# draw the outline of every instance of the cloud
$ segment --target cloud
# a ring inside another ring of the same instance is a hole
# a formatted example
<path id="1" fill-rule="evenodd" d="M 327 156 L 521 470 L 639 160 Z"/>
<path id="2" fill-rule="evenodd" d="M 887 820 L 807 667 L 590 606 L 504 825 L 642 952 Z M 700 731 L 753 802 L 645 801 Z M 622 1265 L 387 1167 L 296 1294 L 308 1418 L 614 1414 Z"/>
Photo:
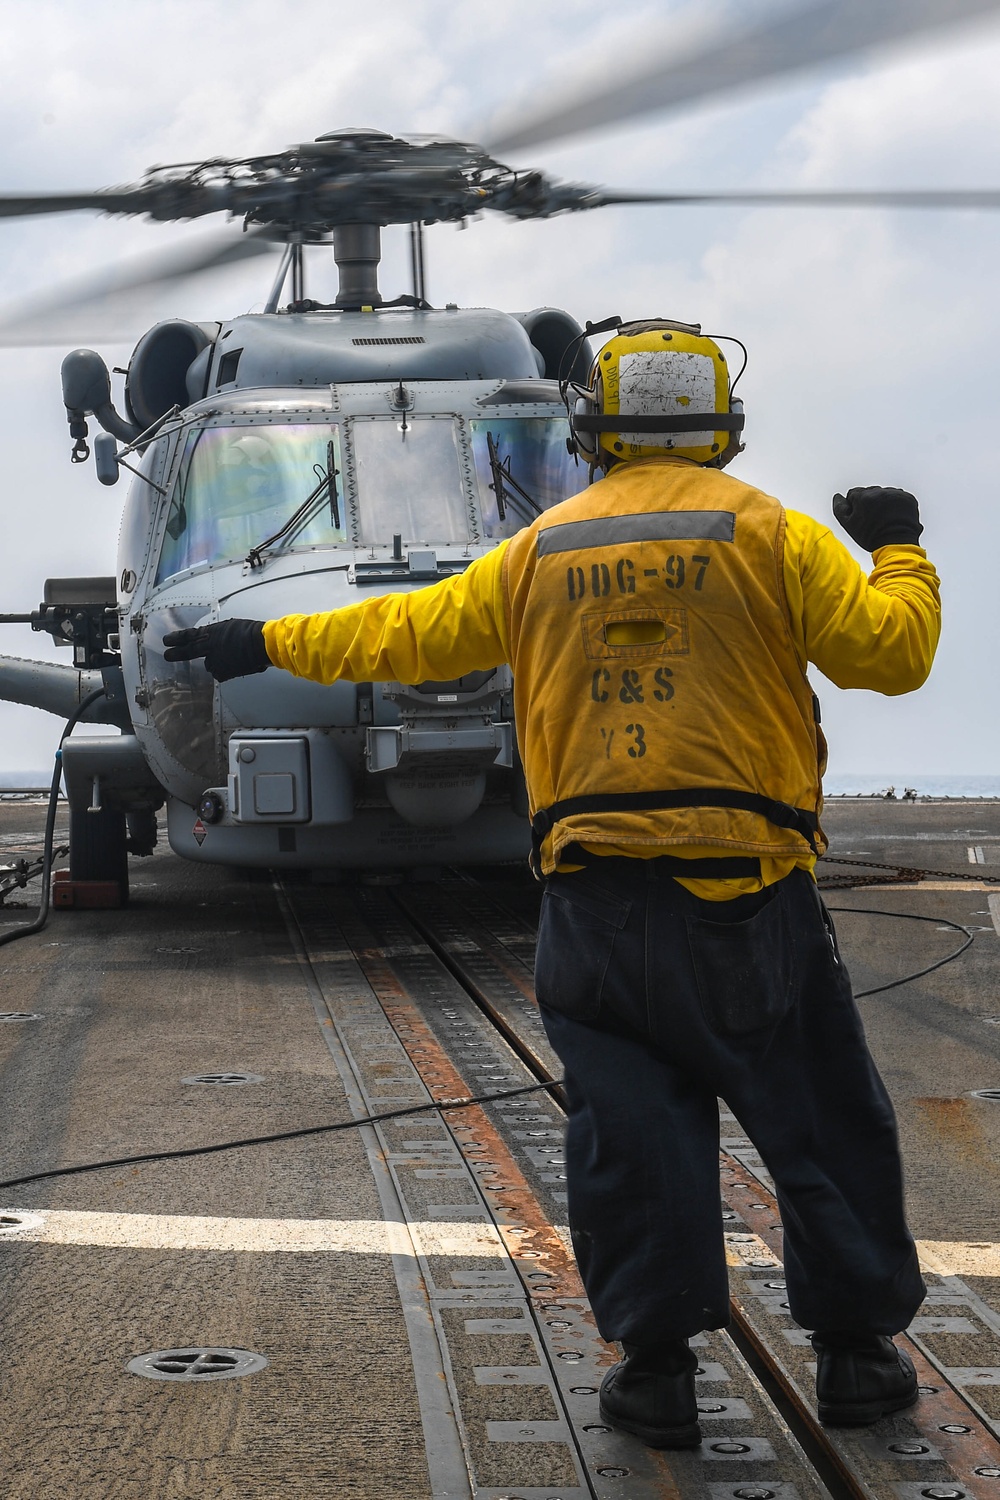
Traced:
<path id="1" fill-rule="evenodd" d="M 946 633 L 932 683 L 915 697 L 889 702 L 824 690 L 836 765 L 898 779 L 929 770 L 991 770 L 1000 726 L 994 652 L 1000 519 L 993 468 L 995 355 L 1000 333 L 995 283 L 1000 216 L 682 208 L 614 210 L 541 224 L 516 225 L 488 217 L 463 231 L 440 225 L 427 234 L 432 299 L 515 309 L 562 305 L 579 317 L 663 312 L 741 336 L 751 348 L 747 374 L 748 448 L 737 472 L 794 506 L 826 517 L 832 491 L 859 482 L 903 483 L 919 494 L 927 516 L 927 544 L 945 579 Z M 382 0 L 376 17 L 351 5 L 295 0 L 277 13 L 261 0 L 167 0 L 132 8 L 122 29 L 120 0 L 0 5 L 0 190 L 78 188 L 136 179 L 150 163 L 273 150 L 347 123 L 452 133 L 555 78 L 603 78 L 678 19 L 694 33 L 708 8 L 627 3 L 612 13 L 594 0 L 455 4 L 426 0 Z M 573 178 L 655 189 L 784 186 L 994 185 L 1000 48 L 995 28 L 981 27 L 970 40 L 936 41 L 893 62 L 869 59 L 538 153 L 537 164 Z M 5 544 L 0 555 L 0 609 L 37 604 L 46 575 L 113 572 L 122 490 L 102 490 L 89 467 L 73 469 L 59 387 L 60 349 L 0 354 L 0 476 Z M 11 298 L 136 253 L 182 242 L 205 227 L 72 217 L 0 225 L 0 286 Z M 170 315 L 223 318 L 263 302 L 272 272 L 264 262 L 203 279 L 149 303 L 148 322 Z M 48 764 L 57 724 L 48 716 L 0 707 L 0 767 Z M 407 286 L 405 236 L 386 232 L 382 282 L 390 295 Z M 0 634 L 3 651 L 51 655 L 48 638 Z M 101 346 L 110 363 L 125 363 L 129 346 Z M 737 15 L 741 7 L 718 5 L 711 17 Z M 329 264 L 314 284 L 333 289 Z"/>

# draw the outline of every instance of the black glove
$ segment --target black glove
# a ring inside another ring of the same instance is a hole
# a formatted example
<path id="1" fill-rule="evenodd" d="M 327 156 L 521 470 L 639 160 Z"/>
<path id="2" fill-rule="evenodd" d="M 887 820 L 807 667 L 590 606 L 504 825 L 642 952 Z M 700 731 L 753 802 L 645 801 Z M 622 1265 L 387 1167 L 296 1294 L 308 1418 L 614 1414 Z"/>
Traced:
<path id="1" fill-rule="evenodd" d="M 871 552 L 890 544 L 917 545 L 922 531 L 917 500 L 912 494 L 901 489 L 873 486 L 850 489 L 846 496 L 837 493 L 833 498 L 833 513 L 848 535 L 865 550 Z"/>
<path id="2" fill-rule="evenodd" d="M 216 680 L 221 682 L 237 677 L 263 672 L 272 664 L 265 648 L 262 622 L 234 619 L 205 626 L 174 631 L 163 636 L 165 661 L 187 661 L 204 657 L 206 668 Z"/>

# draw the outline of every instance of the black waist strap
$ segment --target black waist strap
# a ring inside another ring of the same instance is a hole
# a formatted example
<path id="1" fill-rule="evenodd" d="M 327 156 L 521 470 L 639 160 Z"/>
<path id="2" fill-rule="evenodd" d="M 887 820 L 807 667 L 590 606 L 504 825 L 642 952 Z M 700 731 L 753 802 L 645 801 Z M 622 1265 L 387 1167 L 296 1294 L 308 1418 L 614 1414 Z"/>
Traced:
<path id="1" fill-rule="evenodd" d="M 817 814 L 755 793 L 725 788 L 689 788 L 676 790 L 589 794 L 563 799 L 536 813 L 532 820 L 532 866 L 537 874 L 540 870 L 541 844 L 558 820 L 584 813 L 651 812 L 684 808 L 729 808 L 758 814 L 776 826 L 791 829 L 802 837 L 814 854 L 819 854 L 814 838 L 819 826 Z"/>
<path id="2" fill-rule="evenodd" d="M 641 868 L 650 877 L 706 879 L 760 878 L 761 866 L 759 857 L 747 855 L 688 858 L 667 854 L 641 859 L 594 853 L 574 841 L 562 847 L 559 858 L 560 865 L 572 864 L 599 870 L 617 866 L 628 866 L 634 871 Z"/>

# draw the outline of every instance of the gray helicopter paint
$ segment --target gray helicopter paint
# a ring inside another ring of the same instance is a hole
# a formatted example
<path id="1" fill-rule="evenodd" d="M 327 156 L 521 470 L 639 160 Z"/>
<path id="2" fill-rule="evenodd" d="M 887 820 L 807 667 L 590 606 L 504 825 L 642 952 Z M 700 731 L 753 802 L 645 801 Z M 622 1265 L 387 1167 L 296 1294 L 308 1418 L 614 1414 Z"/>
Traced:
<path id="1" fill-rule="evenodd" d="M 167 828 L 170 846 L 177 854 L 194 861 L 263 868 L 364 870 L 489 861 L 524 860 L 531 845 L 527 821 L 508 804 L 486 802 L 466 822 L 444 828 L 409 827 L 389 806 L 358 808 L 351 823 L 338 827 L 309 824 L 300 826 L 218 825 L 197 829 L 194 808 L 174 797 L 167 801 Z"/>
<path id="2" fill-rule="evenodd" d="M 209 362 L 203 354 L 190 373 L 188 387 L 191 398 L 210 397 L 216 391 L 279 386 L 321 386 L 336 383 L 381 380 L 426 380 L 471 381 L 538 377 L 544 368 L 523 326 L 511 315 L 489 309 L 451 309 L 426 311 L 410 309 L 383 310 L 377 313 L 327 311 L 307 313 L 246 315 L 224 325 Z M 206 381 L 200 390 L 194 391 L 200 375 Z"/>
<path id="3" fill-rule="evenodd" d="M 161 805 L 162 792 L 143 755 L 136 736 L 129 734 L 69 738 L 64 744 L 62 758 L 67 798 L 72 806 L 92 806 L 96 795 L 98 805 L 110 799 L 119 807 Z"/>
<path id="4" fill-rule="evenodd" d="M 103 685 L 100 670 L 82 670 L 63 664 L 0 656 L 0 695 L 6 700 L 37 708 L 65 719 L 69 718 L 86 696 Z M 99 701 L 84 713 L 83 721 L 91 723 L 117 722 L 118 715 Z"/>

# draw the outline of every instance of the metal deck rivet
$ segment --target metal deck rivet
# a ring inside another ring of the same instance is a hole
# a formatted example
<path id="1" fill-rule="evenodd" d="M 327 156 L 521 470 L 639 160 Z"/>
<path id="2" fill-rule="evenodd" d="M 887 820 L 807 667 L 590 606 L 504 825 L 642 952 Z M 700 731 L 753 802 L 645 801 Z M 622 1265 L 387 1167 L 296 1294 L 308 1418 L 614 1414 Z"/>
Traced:
<path id="1" fill-rule="evenodd" d="M 928 1453 L 930 1451 L 927 1445 L 914 1442 L 897 1442 L 888 1445 L 888 1451 L 902 1455 L 909 1456 L 915 1456 Z"/>
<path id="2" fill-rule="evenodd" d="M 266 1356 L 246 1350 L 229 1348 L 189 1347 L 154 1351 L 131 1359 L 126 1367 L 129 1372 L 149 1378 L 163 1380 L 203 1381 L 240 1377 L 264 1369 L 268 1363 Z"/>
<path id="3" fill-rule="evenodd" d="M 574 1351 L 569 1351 L 565 1352 L 560 1352 L 557 1356 L 561 1359 L 572 1362 L 577 1362 L 581 1360 L 583 1356 L 579 1353 Z"/>
<path id="4" fill-rule="evenodd" d="M 547 1326 L 554 1329 L 563 1330 L 570 1328 L 571 1326 L 570 1322 L 562 1320 L 547 1320 Z"/>
<path id="5" fill-rule="evenodd" d="M 920 1385 L 918 1388 L 918 1394 L 923 1395 L 935 1395 L 939 1393 L 939 1388 L 929 1385 Z"/>
<path id="6" fill-rule="evenodd" d="M 727 1409 L 724 1403 L 700 1403 L 697 1407 L 698 1412 L 704 1414 L 709 1414 L 723 1412 Z"/>
<path id="7" fill-rule="evenodd" d="M 1000 1467 L 990 1466 L 975 1467 L 973 1471 L 977 1476 L 981 1477 L 1000 1478 Z"/>
<path id="8" fill-rule="evenodd" d="M 39 1020 L 43 1018 L 42 1014 L 17 1011 L 0 1013 L 0 1022 L 9 1023 L 25 1022 Z"/>
<path id="9" fill-rule="evenodd" d="M 600 1467 L 596 1472 L 603 1477 L 627 1477 L 631 1472 L 628 1468 L 618 1467 Z"/>
<path id="10" fill-rule="evenodd" d="M 250 1073 L 220 1072 L 188 1076 L 181 1079 L 181 1083 L 185 1085 L 200 1085 L 233 1086 L 264 1082 L 263 1076 Z"/>
<path id="11" fill-rule="evenodd" d="M 751 1451 L 749 1445 L 736 1442 L 725 1441 L 714 1443 L 710 1445 L 712 1451 L 726 1455 L 740 1455 Z"/>
<path id="12" fill-rule="evenodd" d="M 736 1500 L 775 1500 L 776 1492 L 768 1488 L 755 1486 L 745 1487 L 734 1489 L 733 1494 Z"/>
<path id="13" fill-rule="evenodd" d="M 605 1425 L 597 1424 L 585 1424 L 583 1430 L 587 1432 L 593 1432 L 606 1433 L 612 1430 L 611 1428 Z"/>
<path id="14" fill-rule="evenodd" d="M 931 1500 L 965 1500 L 965 1491 L 955 1487 L 932 1486 L 921 1490 L 921 1495 Z"/>
<path id="15" fill-rule="evenodd" d="M 578 1386 L 569 1388 L 572 1394 L 586 1395 L 597 1394 L 597 1388 L 589 1386 Z"/>
<path id="16" fill-rule="evenodd" d="M 972 1429 L 968 1426 L 956 1423 L 950 1423 L 939 1426 L 939 1430 L 950 1434 L 966 1434 L 970 1433 Z"/>

